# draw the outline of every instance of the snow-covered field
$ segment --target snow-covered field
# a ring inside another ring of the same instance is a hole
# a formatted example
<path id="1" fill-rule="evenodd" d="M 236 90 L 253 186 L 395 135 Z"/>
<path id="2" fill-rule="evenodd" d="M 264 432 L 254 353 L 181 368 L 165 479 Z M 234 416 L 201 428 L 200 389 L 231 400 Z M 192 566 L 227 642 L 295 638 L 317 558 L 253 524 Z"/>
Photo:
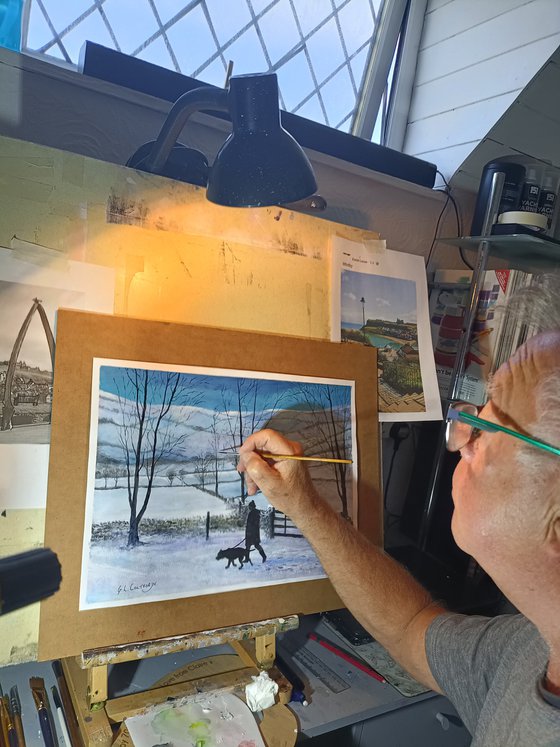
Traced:
<path id="1" fill-rule="evenodd" d="M 222 548 L 231 547 L 245 537 L 241 527 L 238 533 L 212 533 L 208 541 L 203 537 L 147 537 L 142 545 L 128 550 L 121 541 L 107 541 L 91 546 L 87 581 L 82 592 L 81 609 L 133 604 L 250 588 L 325 577 L 324 572 L 316 556 L 305 539 L 278 537 L 272 539 L 262 538 L 262 545 L 268 559 L 263 563 L 257 551 L 251 551 L 251 564 L 227 568 L 227 560 L 216 560 L 216 554 Z"/>
<path id="2" fill-rule="evenodd" d="M 154 487 L 150 499 L 144 518 L 163 519 L 188 518 L 198 516 L 205 518 L 208 510 L 212 514 L 226 514 L 232 510 L 225 501 L 195 487 L 178 485 L 170 486 L 161 487 Z M 94 524 L 112 521 L 128 521 L 130 516 L 128 502 L 127 489 L 123 487 L 107 489 L 96 489 L 94 493 L 92 521 Z M 257 508 L 265 508 L 269 506 L 268 501 L 260 493 L 254 497 Z M 231 489 L 231 497 L 239 497 L 239 481 L 236 482 L 237 489 Z M 143 500 L 145 489 L 141 489 L 139 495 L 139 502 Z"/>
<path id="3" fill-rule="evenodd" d="M 126 538 L 97 541 L 86 547 L 87 560 L 82 579 L 81 609 L 149 602 L 324 577 L 323 569 L 307 541 L 296 537 L 276 537 L 270 540 L 261 527 L 261 543 L 268 558 L 264 564 L 256 550 L 251 551 L 251 564 L 226 568 L 227 560 L 216 561 L 217 551 L 239 545 L 244 546 L 244 526 L 228 532 L 212 532 L 207 541 L 204 535 L 143 535 L 140 524 L 141 545 L 130 549 L 126 548 Z M 200 519 L 200 526 L 204 528 L 207 510 L 213 515 L 237 514 L 237 500 L 232 505 L 192 486 L 154 487 L 145 519 Z M 129 512 L 126 488 L 95 490 L 92 523 L 129 521 Z M 261 493 L 254 497 L 258 509 L 265 509 L 270 505 Z"/>

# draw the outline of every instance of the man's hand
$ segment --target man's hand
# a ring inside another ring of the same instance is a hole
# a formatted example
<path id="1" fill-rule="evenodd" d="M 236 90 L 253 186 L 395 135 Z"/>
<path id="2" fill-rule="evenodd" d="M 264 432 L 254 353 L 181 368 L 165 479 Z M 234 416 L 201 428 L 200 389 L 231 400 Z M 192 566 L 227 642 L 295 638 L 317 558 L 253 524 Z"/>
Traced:
<path id="1" fill-rule="evenodd" d="M 318 499 L 307 470 L 303 463 L 293 460 L 274 460 L 261 458 L 259 452 L 283 455 L 303 455 L 303 449 L 299 443 L 288 440 L 274 430 L 267 429 L 255 433 L 247 438 L 240 448 L 237 470 L 245 473 L 248 495 L 254 495 L 259 488 L 275 507 L 293 518 L 298 514 L 298 510 Z"/>

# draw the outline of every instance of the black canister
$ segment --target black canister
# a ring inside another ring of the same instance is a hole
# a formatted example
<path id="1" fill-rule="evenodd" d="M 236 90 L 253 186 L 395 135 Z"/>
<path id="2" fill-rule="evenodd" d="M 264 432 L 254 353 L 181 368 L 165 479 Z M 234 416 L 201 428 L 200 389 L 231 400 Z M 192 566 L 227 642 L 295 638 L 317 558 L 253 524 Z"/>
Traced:
<path id="1" fill-rule="evenodd" d="M 481 234 L 490 196 L 493 176 L 497 173 L 503 173 L 505 179 L 498 211 L 498 215 L 505 212 L 518 210 L 522 186 L 525 178 L 526 171 L 524 166 L 516 162 L 494 160 L 485 165 L 482 174 L 471 226 L 471 236 L 477 236 Z M 498 220 L 496 215 L 493 220 Z"/>

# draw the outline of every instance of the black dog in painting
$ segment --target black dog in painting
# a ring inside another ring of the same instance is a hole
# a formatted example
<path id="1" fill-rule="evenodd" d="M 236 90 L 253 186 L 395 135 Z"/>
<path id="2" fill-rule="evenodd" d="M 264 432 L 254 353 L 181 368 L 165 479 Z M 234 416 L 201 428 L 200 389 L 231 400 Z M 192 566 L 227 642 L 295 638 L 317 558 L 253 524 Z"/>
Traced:
<path id="1" fill-rule="evenodd" d="M 229 568 L 232 565 L 237 567 L 235 561 L 238 560 L 240 564 L 239 569 L 243 568 L 243 564 L 249 562 L 252 566 L 252 562 L 245 547 L 238 547 L 234 548 L 219 549 L 215 560 L 227 559 L 228 562 L 225 568 Z"/>

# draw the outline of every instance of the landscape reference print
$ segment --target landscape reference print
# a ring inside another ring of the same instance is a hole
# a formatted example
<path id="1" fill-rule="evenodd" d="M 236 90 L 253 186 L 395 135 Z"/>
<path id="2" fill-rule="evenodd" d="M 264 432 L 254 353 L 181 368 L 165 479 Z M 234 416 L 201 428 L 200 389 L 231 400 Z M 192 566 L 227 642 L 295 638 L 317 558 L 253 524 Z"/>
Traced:
<path id="1" fill-rule="evenodd" d="M 411 280 L 344 270 L 341 274 L 341 341 L 376 347 L 378 351 L 378 392 L 380 412 L 422 412 L 426 410 L 418 341 L 416 283 Z"/>
<path id="2" fill-rule="evenodd" d="M 259 428 L 271 427 L 302 443 L 308 455 L 351 459 L 356 452 L 354 386 L 351 381 L 246 371 L 180 366 L 169 367 L 140 362 L 94 359 L 90 441 L 80 599 L 80 609 L 93 609 L 202 595 L 233 590 L 323 578 L 325 574 L 313 550 L 288 518 L 273 508 L 260 493 L 249 500 L 244 475 L 237 472 L 237 450 L 245 438 Z M 350 521 L 354 516 L 357 467 L 355 457 L 352 464 L 310 463 L 312 478 L 329 503 Z"/>

